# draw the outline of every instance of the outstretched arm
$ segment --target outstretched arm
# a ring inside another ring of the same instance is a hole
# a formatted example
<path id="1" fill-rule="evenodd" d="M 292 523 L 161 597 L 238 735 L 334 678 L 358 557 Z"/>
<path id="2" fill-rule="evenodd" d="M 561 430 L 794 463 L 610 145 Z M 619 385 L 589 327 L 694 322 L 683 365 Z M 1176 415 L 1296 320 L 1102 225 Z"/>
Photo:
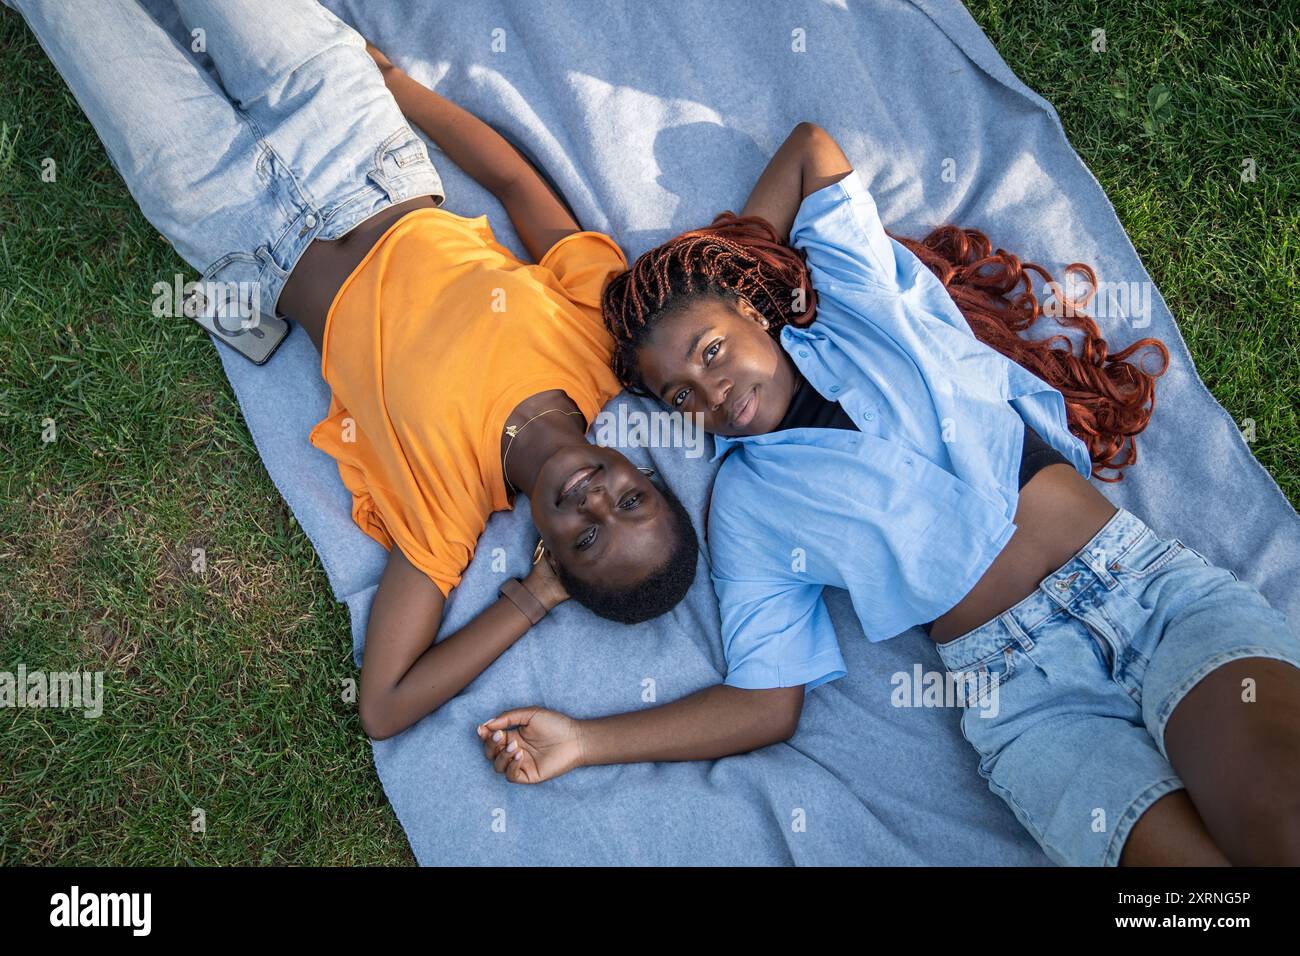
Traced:
<path id="1" fill-rule="evenodd" d="M 528 253 L 536 261 L 561 238 L 579 230 L 579 226 L 529 162 L 502 137 L 483 121 L 410 77 L 390 62 L 382 52 L 367 42 L 367 50 L 379 67 L 387 87 L 405 116 L 429 136 L 449 158 L 502 203 Z"/>
<path id="2" fill-rule="evenodd" d="M 788 241 L 790 230 L 803 199 L 812 193 L 842 179 L 852 171 L 852 167 L 837 143 L 825 130 L 811 123 L 803 122 L 795 127 L 761 174 L 741 214 L 760 216 L 770 221 L 782 242 Z"/>
<path id="3" fill-rule="evenodd" d="M 460 630 L 434 643 L 443 616 L 444 598 L 439 588 L 394 545 L 371 607 L 361 672 L 359 711 L 363 729 L 372 739 L 383 739 L 397 734 L 449 701 L 530 629 L 530 619 L 508 598 L 500 597 Z M 523 584 L 547 611 L 568 598 L 545 559 L 537 563 Z"/>
<path id="4" fill-rule="evenodd" d="M 791 738 L 798 726 L 804 695 L 803 685 L 750 691 L 720 683 L 663 706 L 601 718 L 577 721 L 557 712 L 534 707 L 511 710 L 478 726 L 486 757 L 513 783 L 535 783 L 554 778 L 578 766 L 635 762 L 705 760 L 741 753 Z"/>

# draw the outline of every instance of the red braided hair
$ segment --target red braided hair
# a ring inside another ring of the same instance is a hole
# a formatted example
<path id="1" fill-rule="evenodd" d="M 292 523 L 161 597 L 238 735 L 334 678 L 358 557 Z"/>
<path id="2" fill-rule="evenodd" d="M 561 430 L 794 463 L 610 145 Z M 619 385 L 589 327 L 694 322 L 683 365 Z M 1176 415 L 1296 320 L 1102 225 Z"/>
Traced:
<path id="1" fill-rule="evenodd" d="M 1135 436 L 1145 428 L 1154 409 L 1154 381 L 1168 369 L 1169 351 L 1157 338 L 1142 338 L 1112 355 L 1094 320 L 1082 312 L 1097 290 L 1095 271 L 1084 263 L 1072 263 L 1065 269 L 1085 274 L 1090 288 L 1083 300 L 1069 300 L 1047 271 L 1002 249 L 993 250 L 987 237 L 978 230 L 941 225 L 920 242 L 887 233 L 919 258 L 945 286 L 976 338 L 1040 377 L 1063 393 L 1070 430 L 1087 445 L 1098 480 L 1119 481 L 1123 470 L 1137 461 Z M 768 332 L 776 338 L 786 323 L 804 327 L 815 318 L 816 300 L 803 254 L 780 241 L 770 223 L 760 217 L 741 217 L 725 211 L 709 227 L 687 232 L 639 256 L 630 269 L 609 282 L 601 298 L 604 321 L 615 341 L 612 369 L 626 387 L 645 392 L 637 371 L 637 352 L 661 319 L 698 296 L 743 297 L 768 319 Z M 1061 333 L 1037 341 L 1023 336 L 1043 313 L 1028 273 L 1038 272 L 1057 299 L 1047 309 L 1062 325 L 1082 331 L 1081 351 L 1076 355 L 1071 338 Z M 1161 355 L 1161 368 L 1150 373 L 1127 359 L 1149 345 Z M 1100 474 L 1099 469 L 1115 471 L 1113 476 Z"/>

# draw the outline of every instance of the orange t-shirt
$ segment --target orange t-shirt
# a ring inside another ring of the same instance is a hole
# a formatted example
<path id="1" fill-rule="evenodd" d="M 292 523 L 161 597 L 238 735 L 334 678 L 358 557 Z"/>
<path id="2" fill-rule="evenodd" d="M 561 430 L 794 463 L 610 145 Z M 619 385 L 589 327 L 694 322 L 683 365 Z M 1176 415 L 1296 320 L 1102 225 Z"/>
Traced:
<path id="1" fill-rule="evenodd" d="M 326 315 L 320 372 L 332 391 L 328 416 L 312 428 L 309 442 L 337 460 L 340 476 L 353 496 L 352 516 L 360 528 L 390 551 L 394 544 L 447 595 L 460 582 L 491 512 L 510 508 L 501 465 L 500 442 L 507 416 L 526 397 L 560 388 L 575 402 L 588 423 L 621 388 L 609 367 L 613 343 L 600 318 L 600 295 L 607 280 L 628 267 L 623 253 L 608 235 L 579 231 L 560 240 L 535 265 L 522 262 L 495 240 L 485 215 L 468 219 L 434 207 L 409 213 L 387 230 L 342 286 Z"/>

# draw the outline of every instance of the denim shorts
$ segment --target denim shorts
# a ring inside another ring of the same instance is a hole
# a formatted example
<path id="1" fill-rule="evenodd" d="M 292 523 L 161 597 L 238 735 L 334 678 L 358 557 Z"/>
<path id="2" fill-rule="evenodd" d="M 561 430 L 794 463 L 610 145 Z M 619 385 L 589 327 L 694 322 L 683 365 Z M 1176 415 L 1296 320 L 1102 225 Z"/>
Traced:
<path id="1" fill-rule="evenodd" d="M 409 127 L 358 33 L 315 0 L 3 0 L 19 10 L 90 121 L 144 216 L 201 275 L 199 307 L 206 317 L 240 314 L 250 303 L 225 301 L 232 295 L 256 300 L 255 311 L 270 315 L 291 270 L 312 240 L 335 239 L 394 203 L 426 194 L 442 203 L 442 184 L 422 141 Z M 150 276 L 141 278 L 142 290 L 167 277 Z"/>
<path id="2" fill-rule="evenodd" d="M 1132 513 L 1121 507 L 1087 544 L 1024 599 L 990 621 L 937 648 L 956 686 L 963 688 L 962 733 L 980 755 L 979 771 L 1052 860 L 1060 865 L 1116 865 L 1135 821 L 1164 794 L 1185 787 L 1167 755 L 1163 732 L 1172 713 L 1194 685 L 1219 666 L 1240 658 L 1272 658 L 1300 666 L 1300 640 L 1285 618 L 1257 589 L 1174 538 L 1162 538 Z"/>

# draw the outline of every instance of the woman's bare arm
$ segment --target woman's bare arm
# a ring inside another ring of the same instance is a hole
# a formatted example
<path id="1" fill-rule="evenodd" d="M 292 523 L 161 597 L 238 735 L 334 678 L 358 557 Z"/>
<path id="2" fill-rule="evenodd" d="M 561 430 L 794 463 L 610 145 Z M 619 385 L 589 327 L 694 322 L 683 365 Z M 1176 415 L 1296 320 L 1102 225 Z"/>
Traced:
<path id="1" fill-rule="evenodd" d="M 803 706 L 804 686 L 751 690 L 716 684 L 673 702 L 650 709 L 579 721 L 559 712 L 537 707 L 514 708 L 486 721 L 476 729 L 484 747 L 484 756 L 512 783 L 535 784 L 554 778 L 580 766 L 633 762 L 707 760 L 747 752 L 791 738 L 796 731 Z"/>
<path id="2" fill-rule="evenodd" d="M 457 695 L 530 628 L 529 620 L 513 602 L 502 596 L 459 631 L 434 644 L 445 602 L 439 588 L 394 545 L 371 607 L 362 664 L 359 710 L 362 727 L 372 739 L 385 739 L 404 730 Z M 566 598 L 562 588 L 540 561 L 524 584 L 548 610 Z"/>
<path id="3" fill-rule="evenodd" d="M 429 136 L 453 162 L 489 191 L 502 203 L 529 255 L 536 261 L 557 241 L 579 230 L 579 226 L 529 162 L 502 137 L 482 120 L 413 79 L 389 61 L 386 56 L 372 45 L 367 43 L 367 50 L 379 67 L 387 87 L 405 116 Z"/>
<path id="4" fill-rule="evenodd" d="M 584 765 L 658 761 L 705 760 L 741 753 L 791 738 L 797 728 L 804 700 L 804 686 L 755 690 L 747 690 L 720 683 L 664 705 L 650 709 L 579 721 Z"/>
<path id="5" fill-rule="evenodd" d="M 771 222 L 782 242 L 788 241 L 789 233 L 803 199 L 812 193 L 842 179 L 852 171 L 852 167 L 837 143 L 824 129 L 805 121 L 797 125 L 774 155 L 759 178 L 741 214 L 760 216 Z"/>

